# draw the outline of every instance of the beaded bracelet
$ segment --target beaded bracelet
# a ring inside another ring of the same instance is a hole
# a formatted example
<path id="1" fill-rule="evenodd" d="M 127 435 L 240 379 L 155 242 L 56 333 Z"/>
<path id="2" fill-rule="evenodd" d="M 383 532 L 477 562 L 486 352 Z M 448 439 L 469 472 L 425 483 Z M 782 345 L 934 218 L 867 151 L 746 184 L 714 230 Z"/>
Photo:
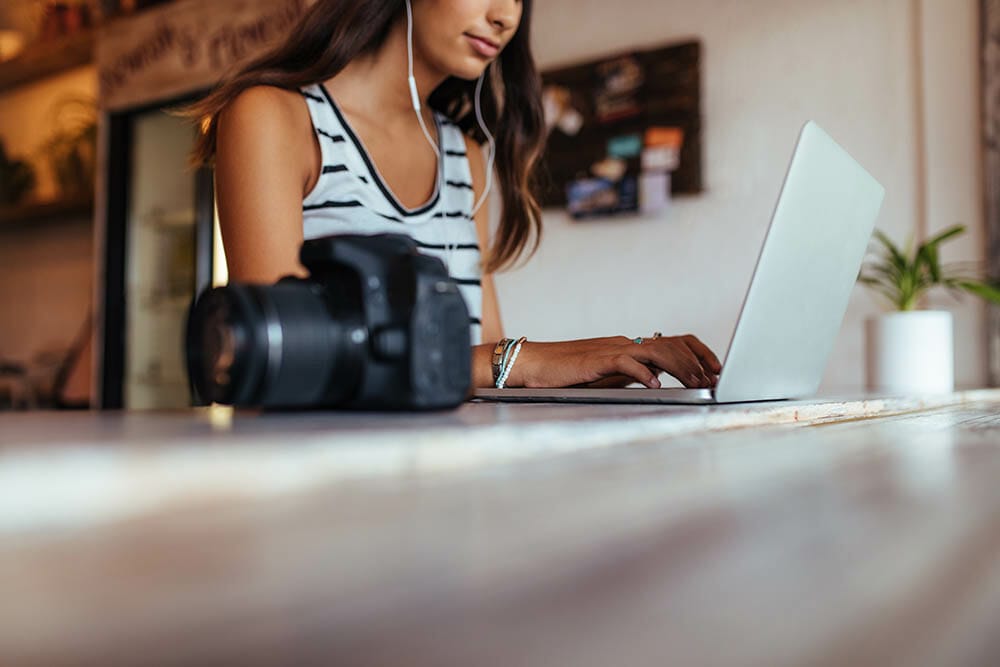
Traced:
<path id="1" fill-rule="evenodd" d="M 516 343 L 510 356 L 509 360 L 504 363 L 501 373 L 495 385 L 497 389 L 503 389 L 508 378 L 519 354 L 521 348 L 524 342 L 526 342 L 526 337 L 521 337 Z"/>
<path id="2" fill-rule="evenodd" d="M 494 349 L 491 362 L 493 380 L 494 386 L 498 382 L 506 356 L 515 341 L 509 338 L 504 338 L 498 342 Z"/>

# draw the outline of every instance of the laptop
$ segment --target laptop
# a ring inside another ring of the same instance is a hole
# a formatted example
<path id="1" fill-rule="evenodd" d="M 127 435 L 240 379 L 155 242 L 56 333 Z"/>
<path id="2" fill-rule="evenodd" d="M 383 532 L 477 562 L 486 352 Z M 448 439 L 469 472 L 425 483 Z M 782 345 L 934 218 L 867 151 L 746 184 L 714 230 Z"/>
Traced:
<path id="1" fill-rule="evenodd" d="M 653 389 L 644 387 L 616 389 L 578 388 L 533 389 L 522 388 L 476 389 L 474 398 L 498 401 L 533 402 L 717 404 L 808 398 L 816 393 L 841 324 L 885 195 L 884 187 L 814 122 L 807 122 L 801 132 L 715 388 L 669 388 Z"/>

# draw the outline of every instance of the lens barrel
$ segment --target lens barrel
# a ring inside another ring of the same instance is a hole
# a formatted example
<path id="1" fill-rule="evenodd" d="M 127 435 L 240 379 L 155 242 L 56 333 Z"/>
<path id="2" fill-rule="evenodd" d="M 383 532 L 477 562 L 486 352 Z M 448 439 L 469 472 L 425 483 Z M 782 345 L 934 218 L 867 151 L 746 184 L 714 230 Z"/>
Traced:
<path id="1" fill-rule="evenodd" d="M 204 401 L 243 406 L 286 407 L 307 407 L 341 402 L 354 395 L 361 380 L 366 359 L 367 332 L 357 315 L 359 306 L 328 298 L 320 285 L 294 279 L 287 279 L 274 285 L 233 284 L 207 291 L 194 304 L 189 317 L 187 339 L 189 377 L 197 395 Z"/>

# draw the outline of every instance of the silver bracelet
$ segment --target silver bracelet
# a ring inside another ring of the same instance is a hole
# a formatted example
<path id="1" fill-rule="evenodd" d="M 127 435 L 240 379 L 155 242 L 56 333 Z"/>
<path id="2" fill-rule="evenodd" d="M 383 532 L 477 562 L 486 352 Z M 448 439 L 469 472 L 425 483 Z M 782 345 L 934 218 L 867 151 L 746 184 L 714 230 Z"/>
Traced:
<path id="1" fill-rule="evenodd" d="M 495 385 L 497 389 L 503 389 L 513 367 L 516 361 L 523 343 L 526 342 L 526 337 L 521 337 L 517 342 L 514 347 L 511 355 L 509 361 L 505 361 L 501 374 Z"/>

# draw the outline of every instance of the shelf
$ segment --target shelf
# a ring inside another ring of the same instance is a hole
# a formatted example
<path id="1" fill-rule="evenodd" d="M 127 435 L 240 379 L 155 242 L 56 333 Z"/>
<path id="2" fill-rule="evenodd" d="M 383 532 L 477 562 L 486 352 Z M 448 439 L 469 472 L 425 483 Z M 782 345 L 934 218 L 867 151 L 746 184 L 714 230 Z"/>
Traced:
<path id="1" fill-rule="evenodd" d="M 140 295 L 137 304 L 142 310 L 156 312 L 167 312 L 186 311 L 191 304 L 193 296 L 193 285 L 194 281 L 192 277 L 192 292 L 181 295 L 170 295 L 144 294 Z"/>
<path id="2" fill-rule="evenodd" d="M 56 74 L 69 69 L 86 65 L 93 62 L 95 38 L 93 30 L 88 30 L 74 35 L 30 44 L 21 53 L 11 60 L 0 62 L 0 92 Z"/>
<path id="3" fill-rule="evenodd" d="M 195 227 L 197 218 L 195 209 L 188 207 L 181 209 L 172 210 L 154 209 L 141 217 L 141 224 L 145 227 L 160 231 L 167 230 L 174 230 L 189 231 Z"/>
<path id="4" fill-rule="evenodd" d="M 68 199 L 44 202 L 34 202 L 12 206 L 0 206 L 0 230 L 7 228 L 23 227 L 25 223 L 38 223 L 55 221 L 61 219 L 86 218 L 89 222 L 92 217 L 93 209 L 93 201 L 89 198 Z"/>

